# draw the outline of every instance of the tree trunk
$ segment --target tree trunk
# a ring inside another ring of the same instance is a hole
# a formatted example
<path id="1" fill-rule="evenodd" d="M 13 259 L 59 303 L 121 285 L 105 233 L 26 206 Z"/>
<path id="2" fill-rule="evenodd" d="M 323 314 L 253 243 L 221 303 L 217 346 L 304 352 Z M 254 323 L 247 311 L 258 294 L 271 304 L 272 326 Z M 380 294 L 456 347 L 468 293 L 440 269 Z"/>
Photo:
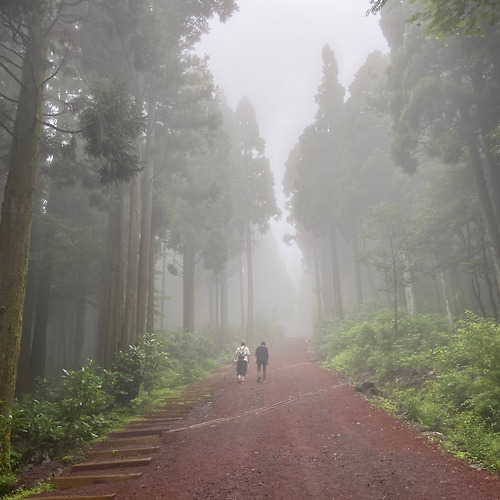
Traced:
<path id="1" fill-rule="evenodd" d="M 150 95 L 148 101 L 148 119 L 150 120 L 149 131 L 146 138 L 145 151 L 145 166 L 141 178 L 142 211 L 141 217 L 139 257 L 138 280 L 137 307 L 137 335 L 140 336 L 144 334 L 146 330 L 148 303 L 149 280 L 155 278 L 150 275 L 150 252 L 151 236 L 152 214 L 153 189 L 154 169 L 153 160 L 154 120 L 156 116 L 155 110 L 156 104 Z"/>
<path id="2" fill-rule="evenodd" d="M 16 387 L 16 397 L 29 392 L 33 386 L 33 378 L 31 370 L 31 352 L 33 327 L 35 315 L 34 314 L 36 302 L 36 291 L 38 287 L 38 282 L 40 265 L 41 245 L 41 226 L 39 218 L 41 216 L 41 198 L 35 194 L 36 198 L 35 206 L 35 212 L 39 217 L 34 219 L 31 230 L 29 255 L 31 256 L 28 269 L 26 290 L 23 311 L 23 324 L 20 353 L 17 376 Z"/>
<path id="3" fill-rule="evenodd" d="M 195 252 L 190 248 L 186 248 L 183 254 L 183 328 L 184 332 L 195 333 Z"/>
<path id="4" fill-rule="evenodd" d="M 31 35 L 26 44 L 19 96 L 13 132 L 13 141 L 10 149 L 9 166 L 0 221 L 0 344 L 0 415 L 7 416 L 13 403 L 22 329 L 22 316 L 28 263 L 29 243 L 33 209 L 36 171 L 41 131 L 40 119 L 43 109 L 43 85 L 47 68 L 47 42 L 44 26 L 34 20 L 31 27 Z M 0 474 L 10 473 L 10 431 L 8 427 L 0 433 Z"/>
<path id="5" fill-rule="evenodd" d="M 334 308 L 335 316 L 342 321 L 343 317 L 343 311 L 342 298 L 340 274 L 338 258 L 337 241 L 336 231 L 335 226 L 332 226 L 330 232 L 330 242 L 331 260 L 332 278 L 334 298 Z"/>
<path id="6" fill-rule="evenodd" d="M 227 333 L 229 320 L 228 319 L 228 294 L 227 273 L 227 269 L 225 265 L 220 274 L 220 340 L 220 349 L 224 346 L 227 339 Z"/>
<path id="7" fill-rule="evenodd" d="M 247 343 L 251 344 L 253 342 L 254 332 L 254 308 L 253 285 L 253 260 L 252 249 L 251 226 L 249 221 L 246 228 L 246 240 L 247 262 L 247 283 L 248 287 L 247 304 Z"/>
<path id="8" fill-rule="evenodd" d="M 331 252 L 329 239 L 323 237 L 319 240 L 320 246 L 320 265 L 321 287 L 323 309 L 326 317 L 330 317 L 335 315 L 333 284 L 332 276 L 333 276 Z"/>
<path id="9" fill-rule="evenodd" d="M 217 307 L 216 303 L 217 299 L 217 277 L 214 272 L 208 281 L 208 323 L 211 329 L 217 329 L 216 319 L 217 315 Z"/>
<path id="10" fill-rule="evenodd" d="M 241 326 L 245 328 L 245 317 L 244 294 L 244 279 L 243 268 L 242 255 L 240 252 L 238 256 L 239 260 L 239 264 L 238 271 L 240 291 L 240 306 Z"/>
<path id="11" fill-rule="evenodd" d="M 167 263 L 166 252 L 165 247 L 161 257 L 162 262 L 161 287 L 161 291 L 160 314 L 160 326 L 161 330 L 166 330 L 166 288 L 167 282 L 166 284 L 167 272 Z"/>
<path id="12" fill-rule="evenodd" d="M 48 227 L 44 236 L 44 248 L 37 290 L 37 296 L 31 355 L 31 369 L 34 378 L 43 378 L 46 376 L 45 365 L 47 346 L 47 331 L 52 283 L 52 274 L 53 258 L 49 246 L 54 237 L 54 231 L 52 227 Z"/>
<path id="13" fill-rule="evenodd" d="M 353 256 L 354 274 L 355 282 L 356 296 L 358 304 L 364 303 L 361 273 L 361 267 L 358 256 L 359 252 L 357 231 L 355 227 L 352 232 L 352 246 Z"/>
<path id="14" fill-rule="evenodd" d="M 87 265 L 82 265 L 79 271 L 79 285 L 76 297 L 75 312 L 75 336 L 73 356 L 73 368 L 75 369 L 81 362 L 83 347 L 85 339 L 85 325 L 87 310 L 87 282 L 89 269 Z"/>
<path id="15" fill-rule="evenodd" d="M 317 245 L 317 240 L 315 239 L 313 243 L 314 249 L 313 248 L 314 262 L 314 270 L 316 291 L 317 307 L 317 317 L 319 322 L 323 321 L 322 295 L 321 277 L 319 267 Z"/>
<path id="16" fill-rule="evenodd" d="M 412 316 L 417 313 L 416 299 L 415 295 L 415 291 L 413 283 L 413 279 L 409 267 L 409 263 L 407 255 L 404 253 L 401 254 L 401 259 L 404 264 L 403 276 L 404 288 L 404 294 L 406 306 L 408 313 Z"/>
<path id="17" fill-rule="evenodd" d="M 124 350 L 127 346 L 135 343 L 137 339 L 137 304 L 138 282 L 139 247 L 140 231 L 140 215 L 141 211 L 140 204 L 140 181 L 137 176 L 132 182 L 130 189 L 130 204 L 129 227 L 127 267 L 126 292 L 124 318 L 124 325 L 122 337 L 120 344 L 120 349 Z"/>
<path id="18" fill-rule="evenodd" d="M 497 286 L 500 288 L 500 232 L 488 188 L 480 155 L 476 140 L 472 127 L 469 109 L 467 105 L 463 105 L 461 111 L 462 120 L 465 137 L 468 147 L 470 163 L 474 176 L 474 178 L 487 235 L 491 246 Z"/>
<path id="19" fill-rule="evenodd" d="M 150 250 L 149 264 L 150 266 L 149 274 L 148 295 L 147 310 L 146 331 L 149 333 L 153 333 L 155 330 L 155 262 L 156 264 L 155 255 L 154 236 L 151 231 L 151 238 L 149 250 Z"/>
<path id="20" fill-rule="evenodd" d="M 448 292 L 444 273 L 440 270 L 437 271 L 438 280 L 441 289 L 441 293 L 444 299 L 445 305 L 445 310 L 448 321 L 451 325 L 453 322 L 453 315 L 451 309 L 449 296 Z"/>
<path id="21" fill-rule="evenodd" d="M 111 277 L 109 291 L 108 316 L 107 320 L 105 342 L 105 352 L 104 359 L 106 368 L 110 368 L 114 362 L 118 347 L 119 337 L 123 329 L 124 291 L 124 225 L 123 194 L 120 189 L 118 203 L 110 219 L 110 228 L 109 232 L 110 236 L 111 256 Z"/>

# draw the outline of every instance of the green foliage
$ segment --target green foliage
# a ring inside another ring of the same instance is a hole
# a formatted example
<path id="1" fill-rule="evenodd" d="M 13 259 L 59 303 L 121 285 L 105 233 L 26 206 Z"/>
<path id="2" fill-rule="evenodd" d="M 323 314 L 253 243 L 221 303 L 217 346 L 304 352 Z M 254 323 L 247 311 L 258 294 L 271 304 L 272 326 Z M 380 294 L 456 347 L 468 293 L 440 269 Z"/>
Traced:
<path id="1" fill-rule="evenodd" d="M 42 483 L 28 489 L 22 488 L 13 492 L 11 488 L 15 481 L 15 476 L 11 476 L 14 481 L 9 487 L 8 479 L 6 482 L 6 489 L 3 491 L 9 495 L 5 497 L 0 497 L 10 500 L 17 500 L 31 497 L 31 496 L 49 491 L 53 489 L 53 486 L 49 483 Z M 2 480 L 0 477 L 0 494 L 2 494 Z"/>
<path id="2" fill-rule="evenodd" d="M 394 329 L 394 322 L 392 313 L 388 312 L 380 314 L 371 320 L 366 320 L 354 323 L 349 319 L 336 325 L 334 329 L 325 334 L 325 346 L 327 366 L 343 372 L 352 378 L 361 373 L 371 376 L 376 376 L 379 383 L 386 383 L 400 378 L 422 376 L 430 370 L 428 353 L 444 343 L 443 333 L 448 329 L 444 319 L 430 316 L 410 316 L 402 313 L 400 319 L 400 328 L 397 335 Z"/>
<path id="3" fill-rule="evenodd" d="M 112 372 L 109 373 L 108 381 L 110 386 L 109 391 L 115 395 L 117 401 L 122 404 L 128 404 L 134 399 L 138 397 L 141 389 L 149 392 L 155 387 L 155 380 L 159 371 L 166 369 L 166 352 L 165 343 L 156 338 L 153 334 L 147 334 L 139 339 L 138 344 L 129 346 L 126 350 L 119 352 L 114 363 Z"/>
<path id="4" fill-rule="evenodd" d="M 16 404 L 17 411 L 13 427 L 13 447 L 19 452 L 19 462 L 38 461 L 58 455 L 61 451 L 95 438 L 100 431 L 109 423 L 103 416 L 113 402 L 113 398 L 103 390 L 103 377 L 95 363 L 90 362 L 74 371 L 65 371 L 62 380 L 58 383 L 48 380 L 39 380 L 33 393 L 25 394 Z"/>
<path id="5" fill-rule="evenodd" d="M 0 475 L 0 495 L 3 495 L 8 493 L 8 492 L 12 490 L 13 485 L 14 485 L 16 480 L 16 476 L 13 474 L 3 474 L 5 475 Z"/>
<path id="6" fill-rule="evenodd" d="M 498 13 L 498 0 L 483 0 L 480 2 L 470 2 L 470 0 L 425 0 L 421 9 L 407 21 L 419 25 L 423 21 L 427 26 L 427 32 L 432 35 L 444 38 L 455 35 L 460 32 L 467 36 L 474 37 L 483 35 L 485 26 L 498 24 L 500 17 Z M 369 0 L 370 7 L 367 14 L 378 14 L 382 9 L 391 0 Z M 415 3 L 415 0 L 410 0 L 410 4 Z"/>
<path id="7" fill-rule="evenodd" d="M 173 383 L 179 386 L 186 385 L 195 381 L 202 377 L 207 370 L 214 367 L 213 361 L 217 356 L 215 345 L 210 339 L 189 333 L 183 332 L 181 328 L 173 331 L 162 332 L 162 339 L 165 345 L 165 350 L 167 354 L 168 380 L 171 385 Z"/>
<path id="8" fill-rule="evenodd" d="M 161 333 L 161 337 L 151 334 L 144 335 L 137 344 L 118 354 L 113 370 L 104 370 L 92 361 L 74 371 L 65 371 L 61 380 L 39 380 L 34 391 L 17 400 L 11 417 L 0 417 L 0 430 L 6 426 L 12 427 L 12 446 L 11 461 L 15 469 L 21 464 L 40 461 L 58 456 L 86 442 L 91 441 L 126 418 L 138 414 L 148 408 L 160 405 L 177 388 L 198 380 L 215 366 L 214 360 L 216 356 L 215 346 L 209 339 L 177 331 Z"/>
<path id="9" fill-rule="evenodd" d="M 328 323 L 322 334 L 326 365 L 346 375 L 354 381 L 371 379 L 404 417 L 446 436 L 445 446 L 456 455 L 474 462 L 479 462 L 493 469 L 500 469 L 500 327 L 497 322 L 468 313 L 452 328 L 443 317 L 402 315 L 398 337 L 391 327 L 391 314 L 385 313 L 353 323 L 351 318 L 338 324 Z"/>
<path id="10" fill-rule="evenodd" d="M 128 94 L 124 85 L 117 82 L 112 82 L 107 85 L 96 85 L 85 110 L 81 113 L 80 124 L 83 136 L 87 142 L 85 148 L 86 153 L 91 157 L 100 161 L 99 177 L 102 184 L 110 184 L 115 182 L 131 180 L 140 170 L 139 158 L 135 146 L 135 141 L 144 129 L 145 125 L 143 113 L 139 104 Z"/>

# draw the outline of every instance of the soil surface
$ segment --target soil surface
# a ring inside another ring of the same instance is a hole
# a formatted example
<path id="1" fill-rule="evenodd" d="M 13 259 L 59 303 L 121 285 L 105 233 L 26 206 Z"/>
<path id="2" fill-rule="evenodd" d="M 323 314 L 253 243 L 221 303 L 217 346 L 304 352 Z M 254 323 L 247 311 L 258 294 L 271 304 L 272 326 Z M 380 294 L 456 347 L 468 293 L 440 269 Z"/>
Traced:
<path id="1" fill-rule="evenodd" d="M 186 418 L 173 424 L 148 466 L 127 469 L 127 472 L 143 472 L 140 478 L 129 481 L 80 487 L 46 493 L 36 498 L 117 493 L 115 499 L 211 499 L 224 500 L 237 499 L 258 500 L 262 499 L 363 500 L 432 500 L 436 499 L 500 500 L 500 479 L 486 471 L 477 470 L 441 452 L 439 447 L 409 425 L 372 406 L 368 398 L 340 380 L 337 375 L 313 364 L 308 357 L 306 339 L 285 339 L 268 343 L 270 358 L 267 382 L 256 383 L 256 365 L 251 362 L 245 384 L 239 384 L 232 366 L 227 369 L 212 397 L 197 405 Z"/>

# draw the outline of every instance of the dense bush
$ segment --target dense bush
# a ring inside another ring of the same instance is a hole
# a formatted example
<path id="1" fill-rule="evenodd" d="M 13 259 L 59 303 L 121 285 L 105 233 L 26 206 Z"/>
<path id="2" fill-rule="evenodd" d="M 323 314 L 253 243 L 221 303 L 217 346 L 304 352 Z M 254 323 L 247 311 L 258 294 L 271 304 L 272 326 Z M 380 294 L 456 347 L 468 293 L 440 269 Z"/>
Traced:
<path id="1" fill-rule="evenodd" d="M 316 335 L 316 351 L 328 367 L 342 373 L 352 381 L 373 381 L 399 412 L 406 418 L 445 435 L 447 448 L 456 454 L 471 461 L 481 463 L 493 469 L 500 469 L 500 328 L 497 322 L 480 318 L 469 312 L 452 327 L 442 316 L 412 316 L 401 314 L 397 336 L 395 332 L 392 313 L 383 313 L 368 319 L 364 316 L 361 321 L 351 318 L 341 323 L 329 322 L 318 327 Z"/>
<path id="2" fill-rule="evenodd" d="M 144 410 L 147 405 L 154 405 L 165 392 L 196 381 L 214 366 L 215 349 L 212 341 L 178 331 L 155 335 L 147 334 L 135 345 L 118 354 L 112 370 L 104 370 L 91 360 L 75 371 L 65 371 L 60 380 L 39 380 L 34 391 L 16 400 L 11 420 L 0 425 L 12 425 L 12 464 L 14 470 L 22 464 L 56 457 L 81 444 L 90 441 L 125 419 Z"/>

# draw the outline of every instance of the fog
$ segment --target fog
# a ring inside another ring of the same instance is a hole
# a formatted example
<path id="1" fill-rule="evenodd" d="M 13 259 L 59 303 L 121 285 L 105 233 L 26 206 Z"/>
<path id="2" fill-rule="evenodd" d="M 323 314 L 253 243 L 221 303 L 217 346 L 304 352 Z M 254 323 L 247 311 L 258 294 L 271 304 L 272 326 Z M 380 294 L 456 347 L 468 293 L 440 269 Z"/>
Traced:
<path id="1" fill-rule="evenodd" d="M 270 159 L 275 181 L 276 198 L 284 214 L 281 221 L 272 225 L 280 253 L 296 284 L 300 278 L 300 251 L 295 247 L 291 248 L 282 243 L 283 234 L 295 232 L 287 223 L 281 184 L 286 160 L 304 128 L 313 121 L 317 108 L 314 98 L 321 80 L 322 63 L 321 50 L 328 43 L 335 53 L 339 67 L 339 81 L 347 90 L 357 71 L 365 61 L 368 54 L 375 50 L 388 51 L 387 43 L 379 27 L 379 19 L 373 15 L 365 16 L 369 5 L 366 0 L 244 0 L 239 3 L 239 10 L 224 24 L 214 21 L 209 32 L 197 47 L 198 54 L 209 56 L 209 67 L 220 90 L 230 106 L 234 109 L 241 98 L 248 97 L 255 109 L 261 135 L 266 141 L 266 156 Z"/>
<path id="2" fill-rule="evenodd" d="M 19 370 L 28 380 L 93 357 L 110 363 L 119 350 L 159 327 L 197 334 L 207 328 L 220 345 L 231 334 L 252 336 L 251 317 L 285 325 L 286 334 L 308 335 L 315 319 L 341 318 L 373 301 L 377 308 L 460 317 L 466 310 L 496 319 L 500 316 L 499 85 L 497 16 L 487 12 L 488 32 L 473 38 L 457 35 L 456 25 L 447 41 L 429 35 L 425 22 L 407 23 L 418 3 L 389 1 L 382 11 L 385 40 L 377 17 L 366 15 L 370 0 L 241 0 L 235 13 L 232 2 L 63 2 L 64 16 L 29 1 L 29 27 L 23 6 L 0 11 L 4 26 L 0 130 L 2 148 L 0 167 L 2 252 L 3 304 L 16 297 L 4 329 L 14 352 L 22 341 Z M 278 210 L 271 189 L 273 177 L 276 202 L 284 215 L 278 223 L 272 221 Z M 296 235 L 296 246 L 288 247 L 283 243 L 284 234 Z M 287 202 L 296 220 L 295 228 L 287 225 Z M 441 29 L 449 29 L 449 19 L 439 13 Z M 286 201 L 282 189 L 284 177 L 291 196 Z M 224 99 L 214 100 L 213 82 Z M 41 73 L 23 79 L 34 67 Z M 29 38 L 39 33 L 42 45 Z M 270 221 L 271 231 L 261 236 Z"/>

